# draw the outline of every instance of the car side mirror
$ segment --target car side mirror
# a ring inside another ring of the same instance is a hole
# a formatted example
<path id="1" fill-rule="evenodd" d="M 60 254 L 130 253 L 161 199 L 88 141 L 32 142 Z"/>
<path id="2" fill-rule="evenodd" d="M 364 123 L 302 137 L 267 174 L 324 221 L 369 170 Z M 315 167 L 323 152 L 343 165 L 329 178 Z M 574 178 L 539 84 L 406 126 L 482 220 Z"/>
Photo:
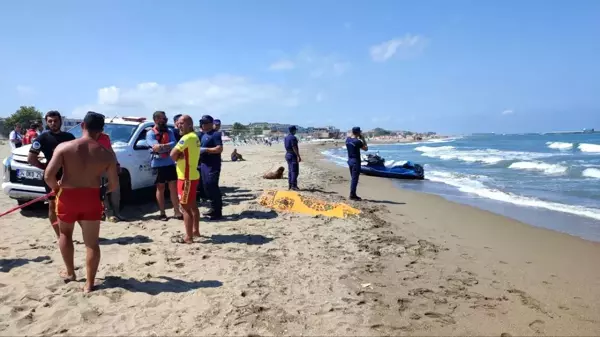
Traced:
<path id="1" fill-rule="evenodd" d="M 150 149 L 150 147 L 145 139 L 140 139 L 135 143 L 134 148 L 136 150 L 146 150 Z"/>

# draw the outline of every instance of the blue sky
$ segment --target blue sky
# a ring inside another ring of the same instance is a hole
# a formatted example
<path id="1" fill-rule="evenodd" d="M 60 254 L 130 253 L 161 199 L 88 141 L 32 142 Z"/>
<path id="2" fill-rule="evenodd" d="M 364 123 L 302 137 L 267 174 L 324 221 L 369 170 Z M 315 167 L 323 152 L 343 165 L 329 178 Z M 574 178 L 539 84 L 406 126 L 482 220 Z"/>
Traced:
<path id="1" fill-rule="evenodd" d="M 303 125 L 332 124 L 346 129 L 354 125 L 451 133 L 548 131 L 600 126 L 600 0 L 557 1 L 383 1 L 279 1 L 271 0 L 221 1 L 195 0 L 160 1 L 142 0 L 64 1 L 0 1 L 0 115 L 8 115 L 20 105 L 35 105 L 43 111 L 58 109 L 66 115 L 80 115 L 91 109 L 108 114 L 149 116 L 154 109 L 165 109 L 168 114 L 189 113 L 197 119 L 206 112 L 221 118 L 224 123 L 258 121 L 286 122 Z"/>

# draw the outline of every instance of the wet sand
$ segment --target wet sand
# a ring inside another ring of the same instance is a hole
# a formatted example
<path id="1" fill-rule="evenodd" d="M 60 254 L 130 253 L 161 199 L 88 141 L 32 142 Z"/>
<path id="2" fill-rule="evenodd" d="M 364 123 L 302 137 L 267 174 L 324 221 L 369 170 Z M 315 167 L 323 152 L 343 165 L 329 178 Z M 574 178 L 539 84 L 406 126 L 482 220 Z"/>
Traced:
<path id="1" fill-rule="evenodd" d="M 76 261 L 78 281 L 64 284 L 58 275 L 63 263 L 44 209 L 15 213 L 0 219 L 3 234 L 0 249 L 0 335 L 434 335 L 596 335 L 600 329 L 600 273 L 597 263 L 600 257 L 600 245 L 563 234 L 536 228 L 491 213 L 446 201 L 439 197 L 397 189 L 386 179 L 360 177 L 359 194 L 368 201 L 350 203 L 364 212 L 358 219 L 333 219 L 275 212 L 258 205 L 257 198 L 265 189 L 287 189 L 287 180 L 263 180 L 262 173 L 285 164 L 281 144 L 272 147 L 258 146 L 238 147 L 245 162 L 224 162 L 221 177 L 225 205 L 223 222 L 201 222 L 202 239 L 192 245 L 172 244 L 171 239 L 183 234 L 183 224 L 178 220 L 158 221 L 155 203 L 141 201 L 127 207 L 123 214 L 134 220 L 127 223 L 102 223 L 102 258 L 97 278 L 98 290 L 88 295 L 81 293 L 85 274 L 84 251 L 80 231 L 76 230 Z M 312 149 L 304 147 L 299 184 L 304 194 L 338 202 L 348 195 L 348 170 L 328 163 L 317 153 L 323 148 L 317 145 Z M 0 201 L 1 212 L 17 204 L 2 194 Z M 9 152 L 5 146 L 2 158 Z"/>

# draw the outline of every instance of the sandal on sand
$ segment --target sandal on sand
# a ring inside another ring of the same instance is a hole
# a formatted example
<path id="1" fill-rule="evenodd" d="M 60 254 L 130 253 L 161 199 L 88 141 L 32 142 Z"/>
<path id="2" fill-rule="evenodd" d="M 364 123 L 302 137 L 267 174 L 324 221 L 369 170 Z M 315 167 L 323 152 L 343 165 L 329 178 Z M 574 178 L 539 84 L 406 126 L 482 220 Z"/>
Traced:
<path id="1" fill-rule="evenodd" d="M 163 221 L 167 221 L 168 219 L 167 215 L 165 213 L 161 213 L 159 216 L 159 220 Z"/>

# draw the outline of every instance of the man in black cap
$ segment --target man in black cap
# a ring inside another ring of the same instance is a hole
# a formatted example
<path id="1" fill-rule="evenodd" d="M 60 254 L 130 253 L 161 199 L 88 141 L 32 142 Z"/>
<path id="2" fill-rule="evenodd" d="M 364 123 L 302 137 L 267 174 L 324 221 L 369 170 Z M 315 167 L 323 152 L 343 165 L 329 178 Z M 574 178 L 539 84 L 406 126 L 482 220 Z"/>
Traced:
<path id="1" fill-rule="evenodd" d="M 297 131 L 296 126 L 289 126 L 289 133 L 284 139 L 284 146 L 286 151 L 285 158 L 288 165 L 288 188 L 291 190 L 299 190 L 297 184 L 297 180 L 299 173 L 299 164 L 301 160 L 298 147 L 298 140 L 295 135 Z"/>
<path id="2" fill-rule="evenodd" d="M 352 127 L 352 135 L 346 139 L 346 146 L 348 154 L 348 164 L 350 171 L 351 176 L 350 199 L 358 201 L 363 199 L 357 196 L 356 191 L 359 179 L 360 172 L 361 166 L 361 157 L 360 153 L 361 149 L 368 152 L 368 147 L 366 142 L 362 134 L 360 127 Z"/>
<path id="3" fill-rule="evenodd" d="M 221 167 L 221 155 L 223 148 L 221 133 L 214 130 L 213 119 L 210 115 L 203 115 L 200 121 L 201 128 L 203 132 L 201 140 L 200 170 L 202 183 L 206 193 L 211 202 L 211 210 L 204 215 L 213 220 L 219 220 L 222 216 L 222 197 L 219 186 L 219 182 Z"/>

